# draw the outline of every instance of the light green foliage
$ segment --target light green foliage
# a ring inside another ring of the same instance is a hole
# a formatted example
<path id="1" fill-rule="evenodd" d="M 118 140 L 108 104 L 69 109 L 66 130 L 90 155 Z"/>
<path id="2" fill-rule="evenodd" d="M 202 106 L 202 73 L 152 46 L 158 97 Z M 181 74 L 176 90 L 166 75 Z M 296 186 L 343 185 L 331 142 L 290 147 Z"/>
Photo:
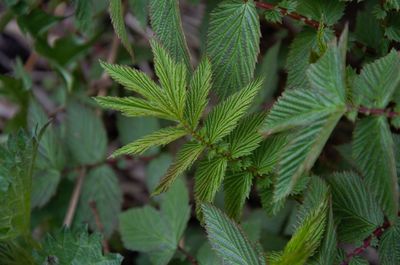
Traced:
<path id="1" fill-rule="evenodd" d="M 329 179 L 332 192 L 334 215 L 335 217 L 340 223 L 338 227 L 338 234 L 341 241 L 348 242 L 356 242 L 357 240 L 361 240 L 368 236 L 375 228 L 382 224 L 383 220 L 383 214 L 370 191 L 366 188 L 360 177 L 353 173 L 349 172 L 335 174 Z"/>
<path id="2" fill-rule="evenodd" d="M 123 7 L 122 0 L 108 0 L 110 1 L 109 6 L 109 10 L 111 19 L 115 32 L 121 40 L 122 43 L 131 56 L 133 57 L 133 50 L 131 46 L 128 38 L 128 34 L 125 26 L 124 17 L 124 12 Z"/>
<path id="3" fill-rule="evenodd" d="M 170 54 L 175 62 L 182 62 L 186 66 L 188 70 L 192 69 L 190 59 L 189 51 L 186 42 L 182 26 L 178 3 L 178 0 L 149 0 L 150 16 L 152 29 L 154 30 L 156 37 Z"/>
<path id="4" fill-rule="evenodd" d="M 41 249 L 35 252 L 33 256 L 37 264 L 48 264 L 49 259 L 57 262 L 57 264 L 68 264 L 75 265 L 82 264 L 105 265 L 117 265 L 121 264 L 123 258 L 118 254 L 111 254 L 103 255 L 101 248 L 101 236 L 98 234 L 89 235 L 86 229 L 80 229 L 70 230 L 65 228 L 54 235 L 48 235 L 44 241 Z"/>
<path id="5" fill-rule="evenodd" d="M 196 129 L 197 126 L 203 112 L 207 104 L 207 97 L 209 92 L 211 88 L 211 65 L 208 59 L 204 58 L 200 63 L 193 75 L 190 81 L 190 87 L 188 91 L 186 104 L 185 109 L 185 119 L 187 119 L 192 129 Z"/>
<path id="6" fill-rule="evenodd" d="M 264 257 L 260 255 L 254 244 L 249 240 L 237 224 L 236 224 L 218 209 L 208 204 L 203 204 L 202 209 L 204 213 L 206 228 L 211 245 L 221 259 L 223 259 L 224 264 L 240 265 L 244 264 L 249 265 L 258 265 L 265 264 Z"/>
<path id="7" fill-rule="evenodd" d="M 298 228 L 293 236 L 286 246 L 282 253 L 271 262 L 271 265 L 301 265 L 305 263 L 309 257 L 313 255 L 316 250 L 319 246 L 325 230 L 328 207 L 328 200 L 326 196 L 322 197 L 317 207 L 309 211 L 309 213 Z"/>
<path id="8" fill-rule="evenodd" d="M 250 193 L 252 184 L 253 176 L 250 172 L 240 172 L 238 173 L 231 173 L 227 174 L 224 180 L 224 201 L 225 211 L 228 216 L 237 220 L 239 220 L 241 215 L 244 204 Z"/>
<path id="9" fill-rule="evenodd" d="M 392 222 L 396 219 L 399 206 L 398 203 L 399 192 L 393 140 L 387 120 L 383 117 L 368 117 L 357 122 L 353 137 L 352 150 L 352 154 L 364 177 L 369 190 L 374 194 L 385 213 Z"/>
<path id="10" fill-rule="evenodd" d="M 0 145 L 0 240 L 9 240 L 21 235 L 27 235 L 30 229 L 31 195 L 32 178 L 36 149 L 35 151 L 34 140 L 21 131 L 18 135 L 11 136 L 7 143 Z"/>
<path id="11" fill-rule="evenodd" d="M 114 157 L 125 154 L 141 154 L 150 148 L 154 146 L 159 146 L 165 145 L 182 137 L 186 135 L 187 133 L 185 129 L 180 127 L 167 127 L 146 136 L 135 141 L 129 144 L 128 144 L 114 152 L 112 156 Z"/>
<path id="12" fill-rule="evenodd" d="M 263 122 L 265 117 L 265 113 L 255 113 L 249 115 L 241 120 L 236 128 L 227 138 L 227 142 L 229 143 L 229 147 L 228 151 L 233 158 L 236 158 L 244 156 L 249 155 L 257 148 L 262 140 L 262 135 L 258 132 Z"/>
<path id="13" fill-rule="evenodd" d="M 173 164 L 169 168 L 166 174 L 162 179 L 157 187 L 153 193 L 153 195 L 156 195 L 166 191 L 176 179 L 180 176 L 194 163 L 204 150 L 205 148 L 204 146 L 196 142 L 192 141 L 185 144 L 178 153 L 176 158 Z"/>
<path id="14" fill-rule="evenodd" d="M 214 88 L 222 95 L 226 96 L 239 89 L 251 81 L 253 76 L 259 48 L 260 29 L 258 15 L 253 0 L 244 2 L 239 0 L 223 1 L 211 14 L 208 34 L 207 53 L 210 57 L 214 75 Z"/>
<path id="15" fill-rule="evenodd" d="M 68 105 L 67 110 L 68 117 L 67 118 L 67 140 L 68 148 L 76 162 L 82 164 L 93 164 L 101 161 L 106 158 L 107 138 L 104 126 L 99 117 L 95 114 L 93 110 L 76 102 L 73 102 Z"/>
<path id="16" fill-rule="evenodd" d="M 207 141 L 213 144 L 219 141 L 223 137 L 230 133 L 237 125 L 238 121 L 242 118 L 250 106 L 253 100 L 256 96 L 262 84 L 260 80 L 257 80 L 250 83 L 239 91 L 233 94 L 221 103 L 217 105 L 207 117 L 204 123 L 203 131 L 202 132 L 205 136 Z"/>
<path id="17" fill-rule="evenodd" d="M 140 208 L 134 208 L 125 212 L 120 215 L 120 230 L 124 246 L 129 249 L 149 253 L 152 263 L 158 265 L 167 264 L 174 254 L 185 229 L 190 213 L 188 193 L 183 181 L 176 181 L 169 191 L 163 195 L 160 212 L 152 207 L 148 206 Z"/>
<path id="18" fill-rule="evenodd" d="M 98 230 L 96 222 L 96 217 L 91 204 L 94 203 L 98 213 L 98 217 L 101 221 L 104 228 L 104 236 L 109 237 L 116 227 L 117 223 L 117 217 L 120 212 L 122 201 L 122 194 L 117 177 L 111 168 L 105 165 L 95 168 L 90 171 L 85 178 L 82 188 L 82 193 L 78 205 L 75 220 L 76 224 L 89 223 L 89 227 L 93 230 Z"/>
<path id="19" fill-rule="evenodd" d="M 196 199 L 199 204 L 203 202 L 212 202 L 214 199 L 216 193 L 221 185 L 222 184 L 227 166 L 227 159 L 222 157 L 223 158 L 213 159 L 210 160 L 206 158 L 202 160 L 199 164 L 196 172 L 195 183 L 195 193 Z"/>

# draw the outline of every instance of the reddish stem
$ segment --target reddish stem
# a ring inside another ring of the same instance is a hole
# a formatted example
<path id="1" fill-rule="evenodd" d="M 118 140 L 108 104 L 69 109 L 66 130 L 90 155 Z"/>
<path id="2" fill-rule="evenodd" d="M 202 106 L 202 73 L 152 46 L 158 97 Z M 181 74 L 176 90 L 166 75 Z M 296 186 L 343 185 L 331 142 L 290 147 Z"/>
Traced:
<path id="1" fill-rule="evenodd" d="M 385 116 L 389 118 L 393 118 L 397 116 L 400 116 L 400 113 L 398 112 L 393 111 L 389 109 L 368 108 L 366 107 L 360 106 L 357 111 L 360 113 L 367 115 L 381 115 Z"/>
<path id="2" fill-rule="evenodd" d="M 256 7 L 267 10 L 270 10 L 277 9 L 283 16 L 287 16 L 295 20 L 301 21 L 310 26 L 316 29 L 318 29 L 320 25 L 321 24 L 317 21 L 310 19 L 305 16 L 302 15 L 295 12 L 288 12 L 288 10 L 284 8 L 280 7 L 277 6 L 269 3 L 259 2 L 255 1 Z"/>
<path id="3" fill-rule="evenodd" d="M 361 254 L 369 247 L 370 247 L 373 237 L 379 239 L 382 235 L 386 229 L 387 229 L 391 226 L 390 222 L 386 219 L 383 224 L 375 229 L 371 235 L 364 239 L 362 245 L 356 248 L 351 252 L 347 254 L 345 260 L 340 264 L 343 265 L 348 265 L 353 257 Z"/>

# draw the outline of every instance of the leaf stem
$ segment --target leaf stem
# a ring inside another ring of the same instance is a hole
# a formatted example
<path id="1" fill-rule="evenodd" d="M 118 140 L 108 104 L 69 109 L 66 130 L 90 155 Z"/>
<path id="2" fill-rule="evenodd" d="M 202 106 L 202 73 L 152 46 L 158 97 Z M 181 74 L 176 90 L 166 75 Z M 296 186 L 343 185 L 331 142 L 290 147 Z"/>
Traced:
<path id="1" fill-rule="evenodd" d="M 178 249 L 186 258 L 192 265 L 197 265 L 199 264 L 197 260 L 187 251 L 182 247 L 183 246 L 178 245 Z"/>
<path id="2" fill-rule="evenodd" d="M 104 226 L 102 222 L 101 223 L 100 215 L 98 211 L 96 201 L 91 201 L 90 200 L 89 205 L 93 213 L 95 220 L 95 222 L 99 232 L 103 235 L 102 245 L 104 254 L 106 254 L 110 252 L 110 249 L 107 241 L 104 236 Z"/>
<path id="3" fill-rule="evenodd" d="M 385 231 L 390 227 L 391 227 L 391 223 L 385 217 L 385 220 L 383 224 L 375 229 L 372 233 L 371 235 L 364 239 L 362 245 L 354 249 L 354 250 L 347 254 L 345 258 L 340 265 L 349 265 L 350 262 L 353 257 L 361 254 L 370 246 L 373 238 L 381 239 L 380 238 Z M 400 212 L 398 214 L 400 217 Z"/>
<path id="4" fill-rule="evenodd" d="M 287 16 L 295 20 L 301 21 L 305 23 L 307 25 L 316 29 L 318 29 L 320 25 L 321 24 L 317 21 L 312 19 L 307 18 L 307 17 L 302 15 L 295 12 L 290 12 L 286 9 L 281 7 L 279 7 L 273 4 L 255 1 L 255 3 L 256 7 L 267 10 L 272 10 L 277 9 L 283 16 Z"/>
<path id="5" fill-rule="evenodd" d="M 357 109 L 358 112 L 366 115 L 385 116 L 389 118 L 393 118 L 399 116 L 400 116 L 400 113 L 398 112 L 393 111 L 390 109 L 389 109 L 369 108 L 361 106 Z"/>
<path id="6" fill-rule="evenodd" d="M 69 227 L 71 226 L 75 213 L 79 199 L 81 192 L 83 184 L 84 179 L 86 174 L 86 169 L 85 167 L 81 167 L 79 171 L 79 174 L 76 180 L 73 192 L 71 197 L 66 215 L 64 219 L 64 226 Z"/>

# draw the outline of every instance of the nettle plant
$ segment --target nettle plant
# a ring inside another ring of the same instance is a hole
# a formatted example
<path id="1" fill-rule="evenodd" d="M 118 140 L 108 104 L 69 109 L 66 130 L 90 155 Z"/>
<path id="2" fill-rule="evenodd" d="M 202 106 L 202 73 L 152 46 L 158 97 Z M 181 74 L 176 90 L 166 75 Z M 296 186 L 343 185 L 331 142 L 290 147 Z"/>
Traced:
<path id="1" fill-rule="evenodd" d="M 66 113 L 66 118 L 57 120 L 58 124 L 48 123 L 49 116 L 35 99 L 27 85 L 28 74 L 19 68 L 20 79 L 0 75 L 0 92 L 21 106 L 20 117 L 34 133 L 19 133 L 9 137 L 0 147 L 0 264 L 122 264 L 121 254 L 108 254 L 110 250 L 123 253 L 127 250 L 145 253 L 136 260 L 139 264 L 185 264 L 198 265 L 225 264 L 248 265 L 339 265 L 376 264 L 391 265 L 400 264 L 399 175 L 400 165 L 400 54 L 396 49 L 400 40 L 400 4 L 397 0 L 379 1 L 300 1 L 288 0 L 267 2 L 230 0 L 207 4 L 204 27 L 207 32 L 198 62 L 193 56 L 186 41 L 177 0 L 141 0 L 132 4 L 139 22 L 132 20 L 145 26 L 138 32 L 149 40 L 154 63 L 146 73 L 128 65 L 116 64 L 114 59 L 99 62 L 106 74 L 127 90 L 123 93 L 102 91 L 87 95 L 76 87 L 75 60 L 55 56 L 73 43 L 70 39 L 51 46 L 45 37 L 50 26 L 63 18 L 43 14 L 39 11 L 23 13 L 31 7 L 23 1 L 6 1 L 21 27 L 33 37 L 37 51 L 65 80 L 65 105 L 57 111 Z M 124 157 L 136 157 L 168 146 L 174 141 L 178 149 L 173 160 L 165 152 L 148 163 L 146 187 L 152 193 L 148 204 L 120 211 L 124 197 L 115 172 L 123 167 Z M 129 118 L 118 119 L 118 130 L 136 133 L 127 125 L 130 118 L 150 117 L 162 121 L 163 126 L 118 149 L 107 159 L 107 133 L 103 122 L 93 110 L 93 105 L 121 113 Z M 72 194 L 64 221 L 66 228 L 46 236 L 42 243 L 32 240 L 31 212 L 35 223 L 47 213 L 33 211 L 46 205 L 53 214 L 65 201 L 57 188 L 70 180 L 76 181 L 74 188 L 63 185 Z M 260 50 L 261 22 L 286 25 L 295 36 L 286 50 L 279 52 L 282 38 L 263 55 Z M 125 23 L 123 1 L 111 0 L 109 6 L 111 21 L 128 57 L 135 58 L 137 46 L 131 45 Z M 284 82 L 272 105 L 259 107 L 265 98 L 272 98 L 271 87 L 277 85 L 277 65 L 283 55 L 285 60 Z M 89 7 L 86 1 L 75 0 L 78 27 L 88 27 Z M 360 9 L 353 21 L 343 20 L 346 7 Z M 73 46 L 77 54 L 92 45 L 92 39 L 83 46 Z M 198 223 L 207 234 L 207 242 L 193 226 Z M 245 205 L 249 200 L 263 209 L 258 212 Z M 146 35 L 148 15 L 154 36 Z M 337 134 L 347 135 L 341 143 L 334 142 Z M 34 17 L 41 32 L 28 23 Z M 78 168 L 77 174 L 71 173 L 70 163 Z M 261 226 L 274 231 L 265 235 Z M 122 239 L 113 237 L 116 229 Z M 88 234 L 88 229 L 101 233 Z M 156 78 L 151 77 L 153 67 Z M 99 80 L 106 82 L 105 75 Z"/>

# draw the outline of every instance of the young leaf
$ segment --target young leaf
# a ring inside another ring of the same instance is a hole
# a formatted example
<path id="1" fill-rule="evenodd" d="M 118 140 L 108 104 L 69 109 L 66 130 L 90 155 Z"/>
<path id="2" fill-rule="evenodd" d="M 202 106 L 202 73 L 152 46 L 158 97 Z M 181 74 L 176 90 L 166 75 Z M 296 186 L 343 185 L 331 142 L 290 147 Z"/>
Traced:
<path id="1" fill-rule="evenodd" d="M 103 123 L 99 118 L 92 110 L 77 103 L 73 102 L 67 106 L 67 139 L 68 147 L 76 161 L 81 164 L 93 164 L 102 160 L 105 158 L 107 149 L 107 138 L 105 129 Z"/>
<path id="2" fill-rule="evenodd" d="M 327 2 L 323 0 L 311 0 L 307 1 L 298 1 L 298 5 L 296 9 L 298 12 L 318 21 L 322 19 L 322 22 L 328 25 L 332 25 L 336 23 L 343 15 L 345 7 L 345 3 L 340 1 L 331 1 Z"/>
<path id="3" fill-rule="evenodd" d="M 352 149 L 354 158 L 362 173 L 365 178 L 366 183 L 370 191 L 374 194 L 385 213 L 392 222 L 396 219 L 399 206 L 398 198 L 399 196 L 397 174 L 393 140 L 387 120 L 384 116 L 379 117 L 367 117 L 357 122 L 353 137 Z"/>
<path id="4" fill-rule="evenodd" d="M 182 119 L 183 117 L 184 110 L 186 98 L 186 88 L 187 70 L 184 64 L 173 60 L 168 53 L 160 44 L 155 41 L 151 41 L 151 46 L 154 54 L 155 72 L 158 77 L 161 85 L 165 91 L 166 97 L 167 102 L 171 105 L 172 112 L 177 116 L 175 117 Z"/>
<path id="5" fill-rule="evenodd" d="M 244 204 L 250 193 L 251 189 L 252 181 L 254 175 L 249 172 L 239 172 L 237 173 L 233 173 L 227 174 L 224 180 L 224 203 L 226 214 L 230 217 L 239 220 L 241 215 Z"/>
<path id="6" fill-rule="evenodd" d="M 146 74 L 139 71 L 126 66 L 122 66 L 114 64 L 110 64 L 103 62 L 99 62 L 104 69 L 114 80 L 128 89 L 133 91 L 143 96 L 143 97 L 156 104 L 161 108 L 164 109 L 168 107 L 165 97 L 164 91 L 152 80 Z"/>
<path id="7" fill-rule="evenodd" d="M 133 59 L 133 50 L 129 42 L 128 38 L 128 34 L 125 26 L 124 17 L 124 12 L 122 2 L 122 0 L 110 0 L 109 7 L 110 15 L 113 26 L 116 33 L 121 40 L 122 43 L 128 52 L 131 56 Z"/>
<path id="8" fill-rule="evenodd" d="M 164 109 L 160 109 L 160 106 L 157 106 L 140 98 L 132 97 L 123 97 L 101 96 L 95 98 L 96 102 L 102 107 L 107 109 L 111 109 L 121 111 L 123 115 L 130 117 L 149 116 L 161 118 L 169 120 L 176 120 L 175 115 Z"/>
<path id="9" fill-rule="evenodd" d="M 229 97 L 215 107 L 205 120 L 203 130 L 202 128 L 202 133 L 204 133 L 207 139 L 211 143 L 215 143 L 223 137 L 230 133 L 237 125 L 238 121 L 242 118 L 250 106 L 253 100 L 256 96 L 261 86 L 262 82 L 259 80 L 250 83 L 242 89 Z"/>
<path id="10" fill-rule="evenodd" d="M 223 157 L 219 158 L 214 158 L 210 160 L 206 158 L 200 162 L 196 172 L 195 183 L 195 195 L 197 203 L 208 202 L 213 202 L 216 193 L 220 187 L 224 178 L 227 165 L 227 159 Z"/>
<path id="11" fill-rule="evenodd" d="M 353 173 L 347 172 L 334 174 L 329 180 L 332 192 L 334 214 L 340 222 L 338 229 L 340 240 L 347 242 L 356 242 L 365 238 L 373 232 L 375 228 L 382 224 L 383 220 L 383 215 L 373 196 L 365 186 L 361 179 Z"/>
<path id="12" fill-rule="evenodd" d="M 155 33 L 157 38 L 170 54 L 175 62 L 179 62 L 183 61 L 188 70 L 192 69 L 191 66 L 189 51 L 186 43 L 185 36 L 183 31 L 179 9 L 178 2 L 177 0 L 150 0 L 150 12 L 151 26 Z"/>
<path id="13" fill-rule="evenodd" d="M 243 156 L 250 155 L 259 145 L 262 140 L 262 136 L 259 132 L 260 127 L 265 119 L 265 113 L 256 113 L 247 116 L 240 121 L 238 125 L 227 138 L 227 142 L 229 143 L 229 152 L 233 158 L 237 158 Z"/>
<path id="14" fill-rule="evenodd" d="M 208 35 L 207 53 L 210 57 L 214 76 L 214 88 L 222 95 L 229 95 L 250 82 L 253 77 L 257 56 L 259 52 L 260 26 L 257 12 L 253 0 L 247 1 L 233 0 L 222 2 L 211 14 Z"/>
<path id="15" fill-rule="evenodd" d="M 262 175 L 271 173 L 279 160 L 281 154 L 288 142 L 288 136 L 283 134 L 273 135 L 268 137 L 267 139 L 263 141 L 259 148 L 254 151 L 253 156 L 253 163 L 256 168 L 258 173 Z"/>
<path id="16" fill-rule="evenodd" d="M 213 248 L 219 257 L 223 259 L 224 263 L 232 265 L 260 265 L 265 264 L 264 257 L 256 250 L 254 245 L 249 240 L 237 224 L 236 224 L 218 209 L 208 204 L 203 204 L 202 209 L 204 213 L 207 233 L 210 242 Z"/>
<path id="17" fill-rule="evenodd" d="M 112 234 L 117 224 L 117 217 L 120 212 L 122 201 L 122 193 L 117 177 L 110 166 L 102 165 L 104 166 L 97 167 L 91 170 L 85 178 L 82 188 L 82 193 L 77 207 L 75 221 L 77 224 L 82 223 L 89 223 L 91 230 L 97 230 L 96 217 L 91 207 L 90 203 L 95 203 L 98 213 L 98 217 L 101 221 L 104 227 L 104 234 L 107 238 Z"/>
<path id="18" fill-rule="evenodd" d="M 97 233 L 89 235 L 86 229 L 81 229 L 71 230 L 64 228 L 53 236 L 47 236 L 44 242 L 41 250 L 35 251 L 33 255 L 37 264 L 49 264 L 48 261 L 52 259 L 57 261 L 58 264 L 82 264 L 105 265 L 120 265 L 123 259 L 119 254 L 111 254 L 103 255 L 101 247 L 101 236 Z"/>
<path id="19" fill-rule="evenodd" d="M 400 71 L 400 56 L 396 50 L 392 50 L 389 54 L 382 58 L 377 60 L 372 63 L 367 65 L 363 68 L 361 73 L 355 82 L 354 99 L 364 106 L 371 108 L 385 108 L 392 98 L 392 96 L 400 81 L 400 77 L 398 74 Z"/>
<path id="20" fill-rule="evenodd" d="M 175 180 L 178 177 L 194 163 L 203 151 L 204 151 L 205 147 L 199 143 L 193 141 L 185 144 L 178 153 L 176 159 L 172 165 L 171 165 L 166 174 L 161 181 L 153 193 L 153 195 L 157 195 L 167 190 Z"/>
<path id="21" fill-rule="evenodd" d="M 154 146 L 161 146 L 165 145 L 182 137 L 186 135 L 187 133 L 185 129 L 181 127 L 167 127 L 160 130 L 143 137 L 115 151 L 112 155 L 114 157 L 119 156 L 125 154 L 136 155 L 144 153 L 145 151 Z"/>
<path id="22" fill-rule="evenodd" d="M 187 96 L 185 110 L 185 118 L 189 123 L 192 129 L 196 129 L 197 126 L 203 112 L 208 102 L 207 98 L 209 91 L 211 87 L 211 65 L 208 59 L 204 58 L 200 63 L 193 75 L 190 81 L 190 87 L 187 93 Z"/>
<path id="23" fill-rule="evenodd" d="M 303 265 L 307 261 L 309 257 L 313 255 L 316 250 L 319 246 L 325 230 L 327 216 L 328 206 L 328 200 L 325 196 L 320 203 L 317 208 L 310 212 L 308 216 L 304 220 L 288 243 L 280 256 L 275 258 L 271 263 L 271 265 Z"/>

